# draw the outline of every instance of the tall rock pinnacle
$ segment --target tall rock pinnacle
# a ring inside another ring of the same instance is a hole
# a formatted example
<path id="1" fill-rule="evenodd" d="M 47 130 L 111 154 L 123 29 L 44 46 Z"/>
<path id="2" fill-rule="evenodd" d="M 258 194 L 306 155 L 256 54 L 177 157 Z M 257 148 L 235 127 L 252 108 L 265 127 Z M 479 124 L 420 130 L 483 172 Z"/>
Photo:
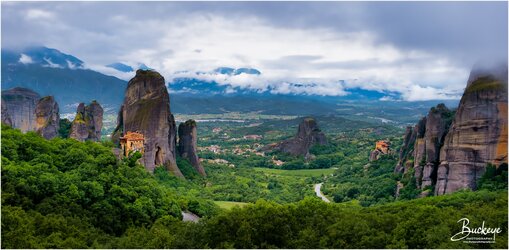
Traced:
<path id="1" fill-rule="evenodd" d="M 406 162 L 414 162 L 413 166 L 417 187 L 423 189 L 434 186 L 435 195 L 450 193 L 463 189 L 477 189 L 477 181 L 484 173 L 488 164 L 492 164 L 497 167 L 508 162 L 508 128 L 507 63 L 493 67 L 473 67 L 466 88 L 455 113 L 449 110 L 441 104 L 434 108 L 414 127 L 411 136 L 408 130 L 405 136 L 405 143 L 400 154 L 400 159 L 394 171 L 407 173 L 408 164 L 402 165 Z M 411 144 L 415 137 L 412 153 Z"/>
<path id="2" fill-rule="evenodd" d="M 35 112 L 36 116 L 36 132 L 45 138 L 50 139 L 58 136 L 58 131 L 60 127 L 59 125 L 60 121 L 59 111 L 59 107 L 53 96 L 47 96 L 40 99 L 37 103 Z"/>
<path id="3" fill-rule="evenodd" d="M 439 195 L 466 188 L 471 189 L 476 189 L 476 181 L 484 173 L 488 162 L 497 166 L 508 161 L 508 153 L 507 148 L 508 144 L 508 102 L 507 89 L 508 85 L 507 70 L 507 64 L 503 64 L 493 68 L 473 69 L 450 129 L 444 140 L 444 144 L 440 152 L 440 165 L 438 169 L 435 193 Z"/>
<path id="4" fill-rule="evenodd" d="M 125 94 L 125 98 L 119 114 L 118 123 L 112 137 L 114 141 L 128 132 L 136 132 L 144 135 L 144 152 L 141 161 L 147 170 L 153 172 L 156 166 L 163 165 L 177 176 L 183 176 L 176 163 L 176 126 L 174 118 L 170 110 L 170 101 L 164 78 L 157 72 L 150 70 L 138 70 L 135 77 L 129 81 Z"/>
<path id="5" fill-rule="evenodd" d="M 103 109 L 100 104 L 96 101 L 92 101 L 90 105 L 86 106 L 83 102 L 78 105 L 76 116 L 72 123 L 70 133 L 70 138 L 73 138 L 79 141 L 87 141 L 85 140 L 99 141 L 101 138 L 101 134 L 103 119 Z"/>
<path id="6" fill-rule="evenodd" d="M 180 157 L 188 159 L 191 164 L 200 175 L 207 176 L 204 169 L 200 162 L 196 152 L 197 148 L 197 137 L 196 122 L 193 120 L 189 120 L 185 122 L 180 124 L 178 128 L 179 141 L 178 146 L 178 152 Z"/>
<path id="7" fill-rule="evenodd" d="M 275 146 L 275 150 L 276 149 L 294 156 L 304 156 L 306 159 L 310 157 L 309 150 L 312 146 L 316 144 L 323 145 L 327 145 L 327 140 L 324 133 L 320 130 L 315 119 L 310 117 L 306 117 L 299 125 L 297 133 L 295 137 L 281 142 Z"/>

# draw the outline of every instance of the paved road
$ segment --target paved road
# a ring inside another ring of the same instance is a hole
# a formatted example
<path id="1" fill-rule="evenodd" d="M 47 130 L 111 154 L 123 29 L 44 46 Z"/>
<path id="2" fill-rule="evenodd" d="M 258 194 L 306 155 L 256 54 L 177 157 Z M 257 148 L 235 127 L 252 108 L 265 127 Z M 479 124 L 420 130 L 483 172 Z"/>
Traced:
<path id="1" fill-rule="evenodd" d="M 326 197 L 324 196 L 320 189 L 321 189 L 321 187 L 323 183 L 318 183 L 320 184 L 315 184 L 314 188 L 316 195 L 322 199 L 324 201 L 329 203 L 331 201 Z"/>
<path id="2" fill-rule="evenodd" d="M 195 214 L 190 212 L 186 212 L 182 211 L 183 219 L 183 221 L 188 221 L 195 222 L 195 223 L 199 221 L 200 218 L 196 215 Z"/>

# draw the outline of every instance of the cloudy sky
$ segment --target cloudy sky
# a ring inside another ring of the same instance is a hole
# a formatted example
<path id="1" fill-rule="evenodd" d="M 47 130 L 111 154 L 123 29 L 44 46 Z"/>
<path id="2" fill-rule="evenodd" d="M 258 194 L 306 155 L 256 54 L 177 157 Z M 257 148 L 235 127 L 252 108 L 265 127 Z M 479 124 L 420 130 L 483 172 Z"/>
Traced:
<path id="1" fill-rule="evenodd" d="M 271 2 L 152 2 L 148 3 L 132 2 L 2 2 L 2 48 L 12 49 L 33 45 L 44 45 L 75 56 L 85 61 L 87 67 L 127 79 L 133 74 L 120 74 L 103 66 L 115 62 L 121 62 L 132 65 L 143 63 L 161 72 L 169 82 L 174 77 L 193 75 L 197 72 L 209 72 L 220 66 L 256 68 L 263 73 L 259 76 L 249 75 L 229 76 L 200 73 L 199 77 L 225 84 L 263 90 L 270 87 L 280 93 L 299 92 L 324 95 L 346 95 L 345 88 L 358 87 L 371 90 L 398 92 L 404 100 L 455 99 L 463 92 L 471 66 L 480 59 L 487 58 L 507 59 L 508 47 L 507 2 Z M 294 89 L 290 83 L 315 83 L 303 89 Z"/>

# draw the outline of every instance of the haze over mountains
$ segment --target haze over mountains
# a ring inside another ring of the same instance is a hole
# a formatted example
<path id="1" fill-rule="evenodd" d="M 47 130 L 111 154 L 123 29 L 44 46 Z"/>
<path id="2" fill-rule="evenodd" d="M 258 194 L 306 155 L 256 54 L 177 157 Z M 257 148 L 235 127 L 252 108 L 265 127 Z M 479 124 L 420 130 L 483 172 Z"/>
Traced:
<path id="1" fill-rule="evenodd" d="M 257 69 L 242 67 L 237 68 L 224 66 L 209 72 L 176 72 L 174 79 L 166 79 L 171 98 L 176 103 L 172 107 L 176 113 L 191 113 L 258 112 L 266 114 L 291 114 L 295 115 L 326 114 L 349 116 L 373 117 L 372 120 L 384 122 L 390 121 L 413 122 L 426 112 L 428 107 L 441 101 L 406 102 L 401 100 L 400 94 L 395 92 L 366 90 L 361 88 L 345 88 L 345 96 L 329 96 L 308 94 L 304 91 L 294 91 L 301 89 L 314 87 L 313 83 L 296 83 L 286 82 L 281 85 L 293 90 L 286 93 L 274 87 L 260 88 L 252 85 L 242 89 L 223 80 L 228 77 L 256 77 L 265 73 Z M 17 50 L 2 49 L 2 90 L 18 87 L 23 87 L 31 89 L 42 95 L 53 95 L 60 105 L 61 113 L 74 113 L 78 103 L 96 100 L 103 104 L 106 113 L 115 114 L 120 106 L 127 81 L 87 68 L 87 64 L 78 58 L 55 49 L 40 46 Z M 132 65 L 116 62 L 104 66 L 120 73 L 133 74 L 136 69 L 151 69 L 143 63 Z M 411 109 L 413 117 L 398 119 L 400 112 Z M 448 106 L 455 106 L 458 100 L 447 100 Z M 343 81 L 337 80 L 338 87 L 342 87 Z"/>

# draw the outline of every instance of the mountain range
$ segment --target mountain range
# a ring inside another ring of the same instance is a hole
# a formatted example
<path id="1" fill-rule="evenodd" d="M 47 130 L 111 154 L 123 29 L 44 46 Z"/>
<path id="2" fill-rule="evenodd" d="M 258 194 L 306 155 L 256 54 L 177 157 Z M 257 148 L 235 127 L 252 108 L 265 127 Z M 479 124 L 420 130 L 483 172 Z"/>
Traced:
<path id="1" fill-rule="evenodd" d="M 219 83 L 212 80 L 207 80 L 191 76 L 174 78 L 167 84 L 172 102 L 172 112 L 193 114 L 208 113 L 241 112 L 257 112 L 265 114 L 282 114 L 303 115 L 316 114 L 325 115 L 336 114 L 358 119 L 386 122 L 391 121 L 412 123 L 427 112 L 427 107 L 435 105 L 438 101 L 415 102 L 393 101 L 380 101 L 384 97 L 389 96 L 394 99 L 398 99 L 400 94 L 392 92 L 380 92 L 358 88 L 344 89 L 348 94 L 344 96 L 328 96 L 301 94 L 279 94 L 271 91 L 270 87 L 266 90 L 260 90 L 237 87 L 227 83 Z M 52 94 L 60 105 L 61 113 L 75 113 L 77 104 L 97 100 L 105 109 L 105 113 L 116 114 L 123 100 L 123 95 L 127 85 L 127 81 L 86 68 L 86 63 L 78 58 L 55 49 L 40 46 L 16 50 L 2 49 L 2 63 L 1 67 L 2 79 L 2 90 L 10 89 L 16 87 L 23 87 L 31 89 L 43 96 Z M 260 70 L 251 68 L 220 67 L 205 74 L 218 74 L 230 76 L 246 75 L 262 75 Z M 104 66 L 126 73 L 133 72 L 137 69 L 151 69 L 141 62 L 135 65 L 120 62 L 116 62 Z M 458 102 L 454 100 L 445 102 L 449 106 L 455 106 Z M 295 87 L 302 87 L 302 83 L 290 83 Z M 194 72 L 198 76 L 205 72 Z M 409 116 L 403 116 L 406 112 Z"/>

